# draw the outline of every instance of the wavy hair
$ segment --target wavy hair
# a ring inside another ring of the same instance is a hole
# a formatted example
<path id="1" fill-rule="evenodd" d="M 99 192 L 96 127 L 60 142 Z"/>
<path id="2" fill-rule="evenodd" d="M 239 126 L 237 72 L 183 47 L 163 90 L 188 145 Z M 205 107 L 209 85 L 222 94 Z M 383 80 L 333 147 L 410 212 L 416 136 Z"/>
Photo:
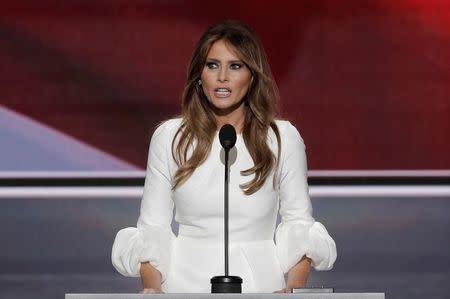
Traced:
<path id="1" fill-rule="evenodd" d="M 242 134 L 246 146 L 254 162 L 254 166 L 240 172 L 245 176 L 255 175 L 250 181 L 240 186 L 245 194 L 249 195 L 259 190 L 275 167 L 273 185 L 276 189 L 276 183 L 281 145 L 279 130 L 275 122 L 276 110 L 276 103 L 279 97 L 277 87 L 272 75 L 264 50 L 259 40 L 250 28 L 241 22 L 233 20 L 226 20 L 213 25 L 202 35 L 197 44 L 190 61 L 186 85 L 182 97 L 182 123 L 172 142 L 172 155 L 178 166 L 173 183 L 173 189 L 185 182 L 191 176 L 195 169 L 205 161 L 210 152 L 214 137 L 218 128 L 215 117 L 210 107 L 202 88 L 198 83 L 210 48 L 216 41 L 221 40 L 232 46 L 238 56 L 248 68 L 253 76 L 253 80 L 245 98 L 245 117 Z M 269 127 L 274 131 L 277 140 L 278 150 L 276 157 L 269 147 L 268 142 Z"/>

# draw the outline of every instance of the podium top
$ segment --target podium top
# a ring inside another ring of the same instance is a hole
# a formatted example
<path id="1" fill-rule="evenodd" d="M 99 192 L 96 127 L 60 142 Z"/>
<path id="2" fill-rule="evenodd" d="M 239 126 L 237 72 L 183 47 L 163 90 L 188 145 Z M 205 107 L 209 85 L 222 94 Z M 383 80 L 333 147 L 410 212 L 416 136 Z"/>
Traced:
<path id="1" fill-rule="evenodd" d="M 385 293 L 311 293 L 271 294 L 254 293 L 238 294 L 204 294 L 186 293 L 174 293 L 172 294 L 66 294 L 64 299 L 210 299 L 208 298 L 217 299 L 287 299 L 285 298 L 294 299 L 385 299 Z"/>

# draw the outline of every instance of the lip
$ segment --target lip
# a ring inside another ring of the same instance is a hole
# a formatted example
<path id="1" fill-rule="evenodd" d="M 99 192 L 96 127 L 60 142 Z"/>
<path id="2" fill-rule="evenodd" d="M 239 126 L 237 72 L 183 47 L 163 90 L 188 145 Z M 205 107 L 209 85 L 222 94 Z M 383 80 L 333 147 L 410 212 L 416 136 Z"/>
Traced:
<path id="1" fill-rule="evenodd" d="M 219 87 L 215 89 L 214 90 L 214 95 L 218 98 L 226 98 L 230 96 L 232 92 L 230 88 L 224 87 Z"/>

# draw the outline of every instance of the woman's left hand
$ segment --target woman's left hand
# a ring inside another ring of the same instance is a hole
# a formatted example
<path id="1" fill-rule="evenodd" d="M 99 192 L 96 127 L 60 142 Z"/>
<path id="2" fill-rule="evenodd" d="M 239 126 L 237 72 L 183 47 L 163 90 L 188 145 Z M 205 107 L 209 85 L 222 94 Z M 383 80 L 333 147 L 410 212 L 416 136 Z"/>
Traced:
<path id="1" fill-rule="evenodd" d="M 292 289 L 288 288 L 283 288 L 285 289 L 278 290 L 273 293 L 292 293 Z"/>

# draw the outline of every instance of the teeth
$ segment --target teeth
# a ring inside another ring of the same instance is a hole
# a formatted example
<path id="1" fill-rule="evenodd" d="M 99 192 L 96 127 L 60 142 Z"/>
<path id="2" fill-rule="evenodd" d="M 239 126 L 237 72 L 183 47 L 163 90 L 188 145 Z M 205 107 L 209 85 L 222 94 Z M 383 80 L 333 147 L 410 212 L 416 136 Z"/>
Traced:
<path id="1" fill-rule="evenodd" d="M 216 88 L 214 92 L 216 97 L 221 98 L 226 98 L 230 96 L 231 94 L 231 90 L 227 88 Z"/>

